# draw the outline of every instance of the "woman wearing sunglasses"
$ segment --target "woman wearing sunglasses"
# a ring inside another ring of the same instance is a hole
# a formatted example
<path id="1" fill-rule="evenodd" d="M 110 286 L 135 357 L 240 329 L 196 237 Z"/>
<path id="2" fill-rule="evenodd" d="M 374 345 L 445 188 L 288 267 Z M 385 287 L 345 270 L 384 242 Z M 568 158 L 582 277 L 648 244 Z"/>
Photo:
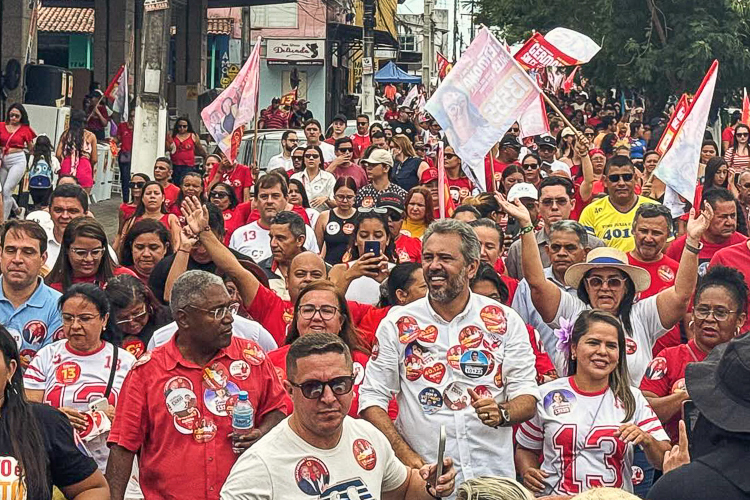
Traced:
<path id="1" fill-rule="evenodd" d="M 167 149 L 170 153 L 170 157 L 173 164 L 173 171 L 172 178 L 175 185 L 181 185 L 182 178 L 188 172 L 196 172 L 196 156 L 202 157 L 205 163 L 207 154 L 202 145 L 199 136 L 195 132 L 191 123 L 187 117 L 179 117 L 175 123 L 172 132 L 167 137 Z"/>
<path id="2" fill-rule="evenodd" d="M 542 179 L 541 174 L 541 159 L 537 154 L 532 152 L 527 154 L 523 159 L 521 163 L 521 166 L 523 170 L 524 182 L 534 185 L 538 189 Z"/>
<path id="3" fill-rule="evenodd" d="M 396 134 L 390 141 L 390 150 L 394 160 L 394 164 L 391 179 L 392 181 L 406 190 L 408 190 L 418 185 L 422 173 L 429 168 L 428 163 L 418 156 L 414 148 L 410 139 L 405 135 L 401 134 Z"/>
<path id="4" fill-rule="evenodd" d="M 224 242 L 227 246 L 233 233 L 237 228 L 245 225 L 252 208 L 252 202 L 247 202 L 239 203 L 235 191 L 229 184 L 222 182 L 218 182 L 211 187 L 208 198 L 210 202 L 222 211 L 224 221 L 225 233 Z"/>
<path id="5" fill-rule="evenodd" d="M 23 178 L 26 171 L 26 155 L 23 150 L 32 151 L 34 139 L 38 136 L 30 126 L 28 115 L 23 105 L 16 103 L 9 106 L 5 121 L 0 122 L 0 186 L 2 186 L 3 220 L 7 220 L 15 203 L 12 193 Z"/>
<path id="6" fill-rule="evenodd" d="M 728 148 L 724 155 L 724 159 L 728 165 L 731 180 L 734 181 L 735 175 L 750 168 L 750 149 L 748 146 L 748 141 L 750 138 L 750 126 L 739 122 L 735 127 L 734 132 L 734 136 L 732 146 Z"/>
<path id="7" fill-rule="evenodd" d="M 135 211 L 132 217 L 125 222 L 123 229 L 116 240 L 114 246 L 115 250 L 119 253 L 121 245 L 127 234 L 136 222 L 145 219 L 155 220 L 164 225 L 164 227 L 170 231 L 172 248 L 176 248 L 180 240 L 181 227 L 177 216 L 167 212 L 163 187 L 156 181 L 149 181 L 144 184 L 142 194 Z"/>
<path id="8" fill-rule="evenodd" d="M 327 210 L 330 207 L 334 206 L 333 199 L 333 190 L 336 180 L 335 176 L 324 169 L 324 162 L 322 150 L 319 146 L 307 145 L 304 150 L 304 170 L 293 174 L 291 178 L 300 180 L 304 185 L 311 207 L 319 211 Z"/>
<path id="9" fill-rule="evenodd" d="M 477 191 L 474 185 L 462 170 L 461 159 L 456 153 L 454 149 L 450 146 L 446 144 L 444 152 L 444 160 L 445 164 L 446 180 L 454 205 L 457 206 L 463 203 L 464 199 L 470 196 Z"/>
<path id="10" fill-rule="evenodd" d="M 151 219 L 144 219 L 135 223 L 125 236 L 122 247 L 120 261 L 122 265 L 133 271 L 142 282 L 147 283 L 156 265 L 165 257 L 173 254 L 170 232 L 158 221 Z"/>
<path id="11" fill-rule="evenodd" d="M 359 386 L 364 378 L 364 369 L 369 359 L 370 351 L 354 327 L 347 302 L 335 285 L 326 279 L 311 283 L 299 293 L 284 346 L 267 354 L 268 358 L 274 365 L 282 381 L 286 379 L 286 356 L 293 342 L 299 337 L 312 333 L 327 333 L 338 335 L 347 345 L 351 351 L 354 364 L 354 377 L 343 378 L 332 385 L 332 390 L 338 394 L 348 394 L 353 388 L 355 394 L 349 415 L 358 418 L 358 394 Z M 313 384 L 307 385 L 303 384 L 302 390 L 305 397 L 309 399 L 317 399 L 320 388 Z M 290 413 L 293 407 L 290 399 L 287 404 Z"/>
<path id="12" fill-rule="evenodd" d="M 334 188 L 334 199 L 337 206 L 331 210 L 321 213 L 315 225 L 315 232 L 322 255 L 328 264 L 333 265 L 341 263 L 342 259 L 348 248 L 350 237 L 354 230 L 354 218 L 357 212 L 354 208 L 354 202 L 356 190 L 356 183 L 352 177 L 341 177 L 336 180 Z"/>
<path id="13" fill-rule="evenodd" d="M 60 251 L 56 262 L 49 274 L 44 278 L 47 285 L 63 293 L 74 284 L 81 283 L 93 283 L 102 288 L 108 279 L 120 274 L 129 274 L 136 277 L 134 272 L 127 268 L 118 266 L 110 255 L 106 234 L 102 226 L 94 219 L 90 217 L 79 217 L 70 222 L 64 231 Z"/>
<path id="14" fill-rule="evenodd" d="M 132 218 L 139 203 L 142 195 L 144 185 L 152 179 L 146 174 L 140 173 L 132 174 L 129 184 L 131 200 L 129 203 L 124 202 L 119 206 L 118 221 L 118 234 L 122 233 L 123 227 L 126 221 Z"/>

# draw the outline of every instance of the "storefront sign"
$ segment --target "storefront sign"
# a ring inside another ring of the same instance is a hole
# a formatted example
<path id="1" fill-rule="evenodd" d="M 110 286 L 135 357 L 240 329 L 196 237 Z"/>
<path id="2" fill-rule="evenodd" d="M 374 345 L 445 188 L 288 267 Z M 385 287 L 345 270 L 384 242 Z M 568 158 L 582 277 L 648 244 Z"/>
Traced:
<path id="1" fill-rule="evenodd" d="M 266 57 L 268 65 L 285 65 L 289 64 L 304 65 L 324 65 L 325 55 L 325 40 L 306 39 L 292 40 L 267 39 L 267 46 Z"/>
<path id="2" fill-rule="evenodd" d="M 153 11 L 164 10 L 169 7 L 169 2 L 166 0 L 144 0 L 144 9 L 149 12 Z"/>

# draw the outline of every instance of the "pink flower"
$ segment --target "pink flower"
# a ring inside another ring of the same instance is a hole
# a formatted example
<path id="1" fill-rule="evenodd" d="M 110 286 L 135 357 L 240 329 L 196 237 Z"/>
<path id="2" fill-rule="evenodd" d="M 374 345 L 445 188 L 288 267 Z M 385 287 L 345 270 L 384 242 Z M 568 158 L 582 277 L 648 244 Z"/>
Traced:
<path id="1" fill-rule="evenodd" d="M 562 317 L 559 322 L 560 328 L 554 330 L 553 332 L 557 338 L 556 346 L 556 350 L 564 353 L 568 353 L 570 349 L 570 344 L 572 337 L 574 322 Z"/>

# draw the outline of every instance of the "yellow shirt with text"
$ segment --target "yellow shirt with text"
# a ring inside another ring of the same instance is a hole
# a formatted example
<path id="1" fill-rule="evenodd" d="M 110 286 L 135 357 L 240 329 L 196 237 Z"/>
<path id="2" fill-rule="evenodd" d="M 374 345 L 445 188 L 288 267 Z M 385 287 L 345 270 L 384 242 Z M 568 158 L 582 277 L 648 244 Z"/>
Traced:
<path id="1" fill-rule="evenodd" d="M 636 248 L 632 234 L 632 224 L 638 207 L 646 203 L 659 203 L 654 200 L 638 195 L 638 200 L 631 210 L 624 213 L 617 210 L 611 203 L 608 196 L 594 201 L 584 208 L 579 220 L 589 233 L 599 238 L 608 246 L 627 252 Z"/>

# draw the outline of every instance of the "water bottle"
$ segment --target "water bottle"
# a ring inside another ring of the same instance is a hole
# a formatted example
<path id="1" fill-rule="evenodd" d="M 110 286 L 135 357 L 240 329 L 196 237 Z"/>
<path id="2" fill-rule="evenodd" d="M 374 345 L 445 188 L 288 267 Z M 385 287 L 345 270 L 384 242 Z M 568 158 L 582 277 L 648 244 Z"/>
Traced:
<path id="1" fill-rule="evenodd" d="M 254 423 L 254 410 L 251 404 L 248 400 L 248 395 L 247 391 L 240 391 L 238 400 L 233 409 L 232 422 L 233 431 L 238 435 L 247 434 L 252 430 Z"/>

